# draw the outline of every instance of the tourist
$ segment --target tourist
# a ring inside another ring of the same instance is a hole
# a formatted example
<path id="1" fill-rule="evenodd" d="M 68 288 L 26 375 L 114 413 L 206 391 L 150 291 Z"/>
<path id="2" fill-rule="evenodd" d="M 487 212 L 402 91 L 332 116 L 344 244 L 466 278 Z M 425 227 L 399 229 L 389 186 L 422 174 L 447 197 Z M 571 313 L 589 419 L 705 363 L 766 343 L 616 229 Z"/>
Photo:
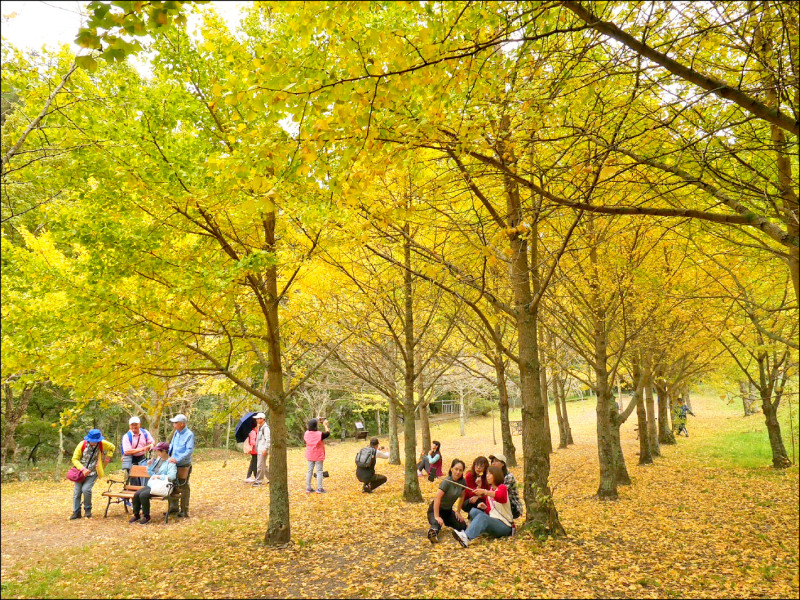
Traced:
<path id="1" fill-rule="evenodd" d="M 110 461 L 115 449 L 114 445 L 105 440 L 99 428 L 90 430 L 84 438 L 75 448 L 72 458 L 72 463 L 75 468 L 80 471 L 79 480 L 74 481 L 73 498 L 73 513 L 69 520 L 81 519 L 81 496 L 83 496 L 84 512 L 85 518 L 92 518 L 92 489 L 99 476 L 104 477 L 104 468 Z"/>
<path id="2" fill-rule="evenodd" d="M 316 469 L 317 477 L 317 493 L 325 493 L 323 486 L 323 462 L 325 458 L 325 450 L 324 441 L 330 434 L 327 418 L 322 420 L 322 424 L 325 429 L 325 432 L 318 431 L 318 419 L 311 419 L 308 423 L 308 429 L 304 435 L 304 439 L 306 446 L 305 457 L 308 463 L 308 468 L 306 480 L 306 492 L 311 493 L 314 491 L 312 487 L 312 479 L 314 470 Z"/>
<path id="3" fill-rule="evenodd" d="M 432 544 L 439 541 L 438 536 L 442 527 L 446 525 L 454 530 L 462 530 L 467 528 L 458 506 L 463 496 L 465 463 L 459 459 L 453 459 L 447 477 L 440 484 L 433 501 L 429 505 L 427 515 L 430 526 L 427 535 Z"/>
<path id="4" fill-rule="evenodd" d="M 138 522 L 143 525 L 149 523 L 151 519 L 150 512 L 150 507 L 151 487 L 156 479 L 166 479 L 171 482 L 175 481 L 177 477 L 177 465 L 169 460 L 169 444 L 164 441 L 156 445 L 155 449 L 157 453 L 157 457 L 148 461 L 147 471 L 150 476 L 146 485 L 137 491 L 132 499 L 133 509 L 133 516 L 129 522 L 131 523 Z"/>
<path id="5" fill-rule="evenodd" d="M 367 493 L 371 493 L 378 487 L 387 482 L 387 476 L 376 474 L 375 469 L 376 458 L 389 459 L 389 453 L 382 447 L 378 449 L 379 440 L 375 437 L 370 440 L 369 446 L 361 449 L 356 456 L 356 476 L 359 481 L 363 483 L 362 492 Z"/>

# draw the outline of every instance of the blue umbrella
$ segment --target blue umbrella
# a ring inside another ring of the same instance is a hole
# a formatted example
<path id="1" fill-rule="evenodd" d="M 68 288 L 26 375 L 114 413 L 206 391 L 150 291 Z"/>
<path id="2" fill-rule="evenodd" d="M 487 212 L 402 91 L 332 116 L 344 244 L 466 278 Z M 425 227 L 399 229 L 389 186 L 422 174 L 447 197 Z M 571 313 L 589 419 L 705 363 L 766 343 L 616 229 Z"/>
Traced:
<path id="1" fill-rule="evenodd" d="M 237 442 L 244 442 L 247 438 L 249 434 L 256 425 L 256 421 L 254 417 L 257 413 L 255 412 L 248 412 L 239 420 L 235 428 L 235 438 Z"/>

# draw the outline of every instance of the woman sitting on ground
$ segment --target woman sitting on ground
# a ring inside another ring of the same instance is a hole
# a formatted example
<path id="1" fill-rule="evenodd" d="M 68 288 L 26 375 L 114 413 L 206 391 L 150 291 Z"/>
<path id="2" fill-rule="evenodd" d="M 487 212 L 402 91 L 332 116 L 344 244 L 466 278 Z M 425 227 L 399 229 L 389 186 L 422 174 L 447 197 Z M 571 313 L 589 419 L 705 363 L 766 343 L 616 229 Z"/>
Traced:
<path id="1" fill-rule="evenodd" d="M 486 470 L 489 468 L 489 462 L 487 458 L 483 456 L 479 456 L 474 461 L 471 468 L 465 475 L 466 484 L 469 489 L 465 489 L 461 507 L 467 514 L 482 501 L 482 496 L 476 494 L 473 490 L 479 488 L 489 490 L 490 488 L 487 482 Z"/>
<path id="2" fill-rule="evenodd" d="M 465 463 L 458 459 L 454 459 L 451 464 L 448 477 L 441 482 L 435 496 L 428 509 L 427 516 L 431 527 L 428 531 L 428 539 L 433 543 L 439 542 L 438 536 L 442 527 L 446 525 L 455 530 L 462 530 L 467 527 L 456 503 L 460 503 L 465 482 L 463 475 L 465 468 Z"/>
<path id="3" fill-rule="evenodd" d="M 483 500 L 474 508 L 470 512 L 471 523 L 465 531 L 453 529 L 452 533 L 454 537 L 465 549 L 470 542 L 482 534 L 487 533 L 493 537 L 506 537 L 512 535 L 514 527 L 512 513 L 506 486 L 502 483 L 503 479 L 503 470 L 496 466 L 490 466 L 487 471 L 487 480 L 490 486 L 491 490 L 476 489 L 476 494 L 483 496 Z"/>
<path id="4" fill-rule="evenodd" d="M 431 444 L 431 450 L 426 454 L 422 454 L 420 462 L 416 465 L 418 476 L 422 476 L 427 472 L 429 481 L 433 481 L 435 477 L 442 477 L 442 459 L 440 449 L 440 442 L 434 440 Z"/>
<path id="5" fill-rule="evenodd" d="M 147 485 L 137 491 L 133 497 L 132 501 L 133 509 L 133 516 L 129 522 L 131 523 L 138 522 L 143 525 L 149 523 L 151 519 L 150 514 L 150 503 L 151 491 L 150 484 L 156 479 L 167 479 L 173 482 L 177 479 L 177 464 L 169 461 L 169 443 L 165 442 L 161 442 L 154 447 L 157 453 L 157 458 L 148 460 L 147 471 L 150 476 Z M 140 521 L 140 512 L 144 514 Z"/>

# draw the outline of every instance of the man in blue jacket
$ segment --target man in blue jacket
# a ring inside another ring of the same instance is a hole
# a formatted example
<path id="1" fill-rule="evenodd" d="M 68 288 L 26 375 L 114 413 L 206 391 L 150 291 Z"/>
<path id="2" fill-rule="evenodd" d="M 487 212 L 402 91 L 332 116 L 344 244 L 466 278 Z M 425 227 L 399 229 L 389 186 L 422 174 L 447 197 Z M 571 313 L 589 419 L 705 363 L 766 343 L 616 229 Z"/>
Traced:
<path id="1" fill-rule="evenodd" d="M 188 517 L 188 508 L 190 496 L 190 489 L 189 478 L 191 473 L 192 467 L 191 461 L 194 448 L 194 434 L 187 426 L 187 417 L 183 414 L 178 414 L 170 420 L 173 424 L 175 432 L 171 440 L 169 448 L 169 462 L 175 463 L 177 467 L 189 467 L 189 472 L 184 483 L 178 482 L 181 491 L 180 498 L 180 511 L 177 516 L 180 517 Z M 169 511 L 174 513 L 177 509 L 171 496 L 169 502 L 170 504 Z"/>

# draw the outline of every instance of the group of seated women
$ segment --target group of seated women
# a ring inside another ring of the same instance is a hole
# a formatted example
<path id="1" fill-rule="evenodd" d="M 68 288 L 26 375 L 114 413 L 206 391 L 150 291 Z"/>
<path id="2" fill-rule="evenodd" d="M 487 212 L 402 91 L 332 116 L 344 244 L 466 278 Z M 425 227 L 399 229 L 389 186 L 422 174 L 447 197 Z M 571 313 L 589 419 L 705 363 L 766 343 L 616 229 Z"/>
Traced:
<path id="1" fill-rule="evenodd" d="M 475 459 L 470 470 L 466 472 L 466 464 L 458 458 L 452 461 L 448 475 L 441 483 L 434 499 L 429 506 L 427 515 L 430 526 L 427 538 L 433 543 L 438 542 L 441 529 L 445 525 L 451 528 L 454 538 L 464 547 L 484 533 L 494 537 L 504 537 L 514 535 L 514 519 L 521 517 L 523 508 L 514 477 L 507 469 L 505 455 L 499 454 L 488 457 L 480 456 Z M 464 516 L 470 520 L 468 525 Z"/>

